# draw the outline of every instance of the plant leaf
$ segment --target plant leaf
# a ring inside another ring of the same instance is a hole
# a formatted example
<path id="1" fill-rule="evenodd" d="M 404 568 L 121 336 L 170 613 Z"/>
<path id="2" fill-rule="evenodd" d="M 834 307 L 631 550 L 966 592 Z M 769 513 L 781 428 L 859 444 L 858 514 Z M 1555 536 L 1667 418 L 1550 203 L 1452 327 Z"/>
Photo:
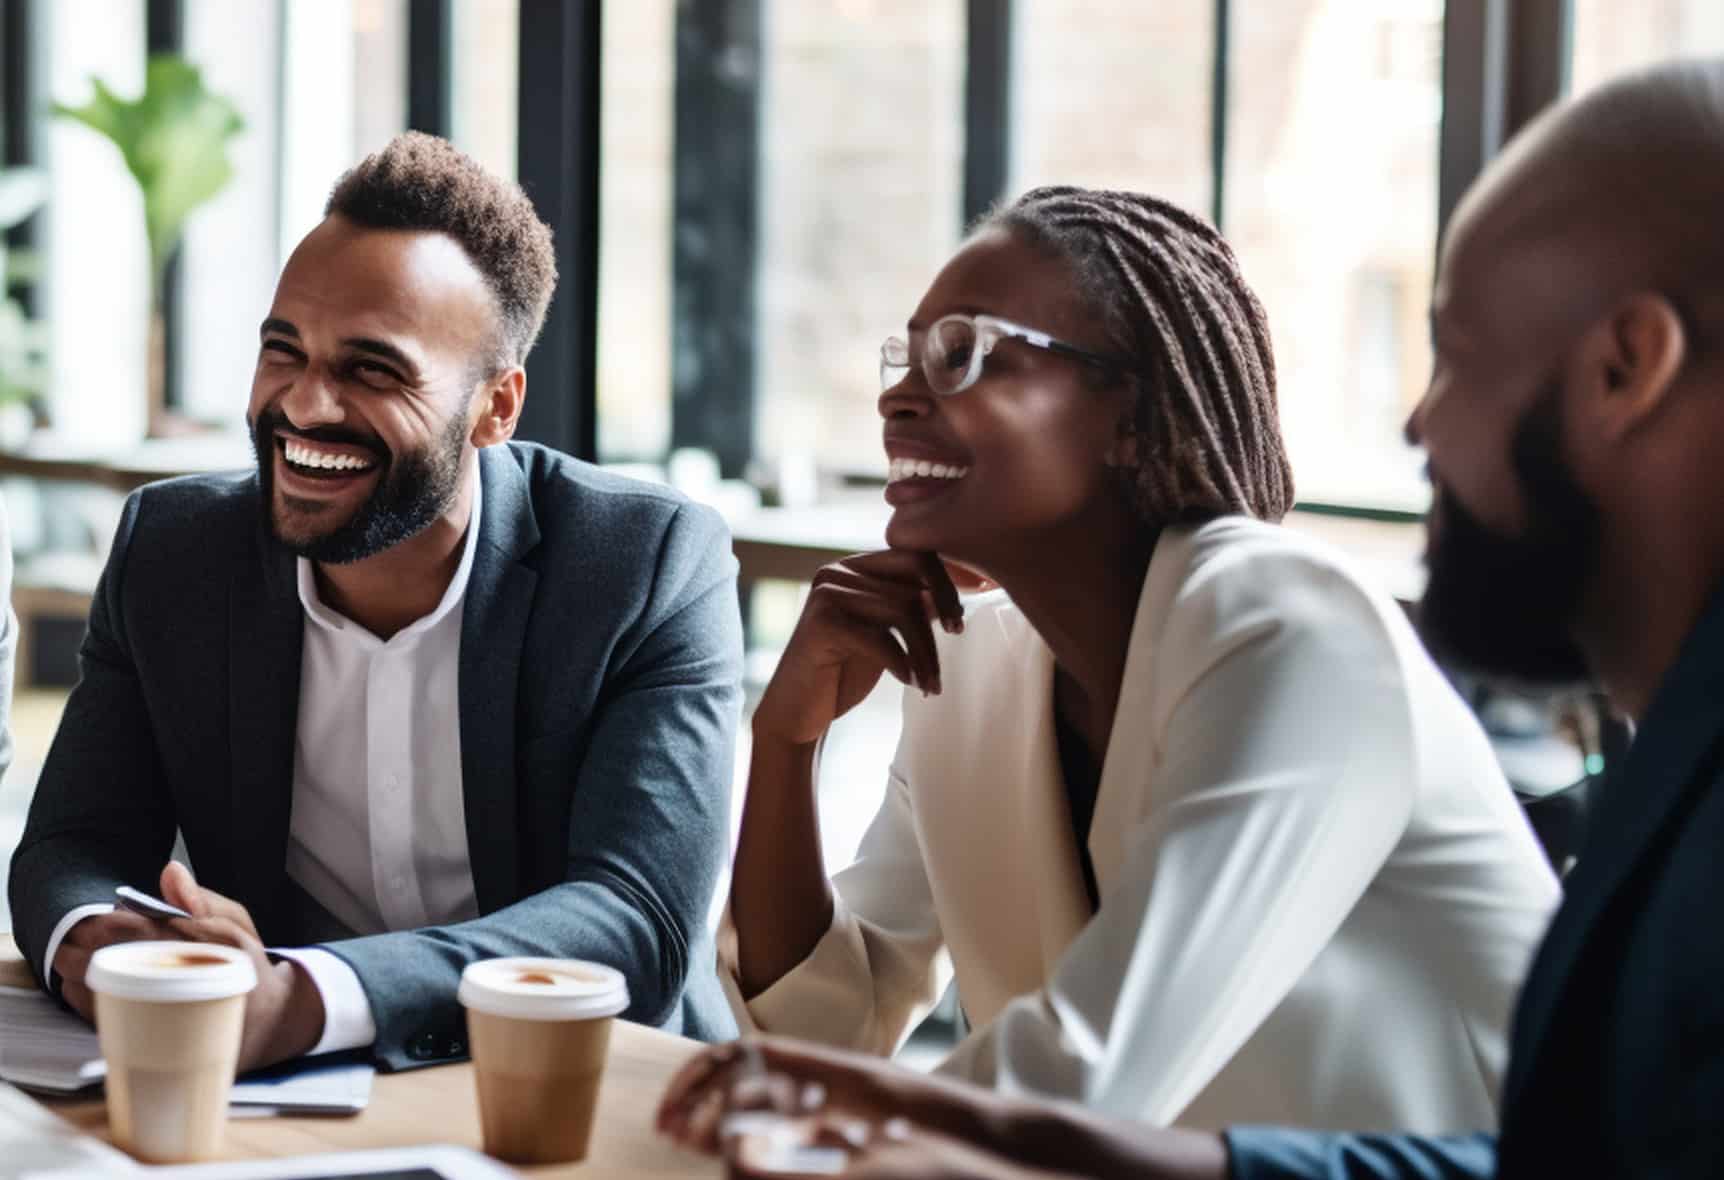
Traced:
<path id="1" fill-rule="evenodd" d="M 156 55 L 147 62 L 145 91 L 134 101 L 118 99 L 99 79 L 94 81 L 92 99 L 82 107 L 55 106 L 55 113 L 78 120 L 114 141 L 142 193 L 153 275 L 158 279 L 192 211 L 221 191 L 234 175 L 227 151 L 227 141 L 244 129 L 244 121 L 232 102 L 205 89 L 200 69 L 175 55 Z"/>

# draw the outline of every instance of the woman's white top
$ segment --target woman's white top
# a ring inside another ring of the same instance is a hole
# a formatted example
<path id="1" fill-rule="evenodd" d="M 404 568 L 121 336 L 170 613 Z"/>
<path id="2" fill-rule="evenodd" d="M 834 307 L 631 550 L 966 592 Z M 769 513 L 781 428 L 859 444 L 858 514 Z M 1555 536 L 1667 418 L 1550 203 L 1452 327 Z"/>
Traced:
<path id="1" fill-rule="evenodd" d="M 1558 886 L 1473 717 L 1431 661 L 1395 603 L 1360 583 L 1334 551 L 1280 527 L 1236 517 L 1163 533 L 1142 589 L 1088 843 L 1102 902 L 1092 917 L 1071 825 L 1055 738 L 1052 652 L 1003 595 L 972 600 L 961 637 L 939 636 L 943 695 L 906 693 L 902 733 L 884 801 L 851 866 L 836 874 L 834 923 L 805 961 L 745 1005 L 735 984 L 735 930 L 723 930 L 719 965 L 742 1027 L 890 1054 L 938 996 L 951 969 L 974 1031 L 942 1070 L 1001 1090 L 1076 1099 L 1115 1117 L 1212 1128 L 1243 1122 L 1436 1133 L 1494 1128 L 1516 990 L 1558 898 Z"/>

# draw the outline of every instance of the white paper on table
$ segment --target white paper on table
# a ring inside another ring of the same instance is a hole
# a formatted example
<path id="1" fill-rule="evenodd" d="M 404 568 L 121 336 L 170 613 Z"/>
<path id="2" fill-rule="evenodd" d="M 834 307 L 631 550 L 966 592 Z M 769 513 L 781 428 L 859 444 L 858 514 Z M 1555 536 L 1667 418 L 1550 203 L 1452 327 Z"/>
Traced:
<path id="1" fill-rule="evenodd" d="M 40 990 L 0 987 L 0 1078 L 26 1088 L 56 1094 L 73 1094 L 102 1080 L 107 1072 L 95 1031 Z M 366 1063 L 321 1064 L 236 1082 L 230 1097 L 231 1114 L 238 1117 L 293 1113 L 353 1114 L 368 1104 L 375 1070 Z"/>
<path id="2" fill-rule="evenodd" d="M 0 1084 L 0 1179 L 9 1180 L 45 1171 L 85 1177 L 133 1175 L 141 1169 L 123 1154 L 92 1137 L 83 1134 L 13 1087 Z"/>
<path id="3" fill-rule="evenodd" d="M 95 1032 L 77 1016 L 61 1008 L 53 998 L 34 988 L 0 987 L 0 1078 L 24 1087 L 61 1094 L 70 1094 L 101 1081 L 106 1071 Z"/>
<path id="4" fill-rule="evenodd" d="M 469 1149 L 434 1145 L 263 1160 L 152 1168 L 148 1175 L 159 1180 L 514 1180 L 516 1173 Z M 73 1172 L 56 1172 L 33 1175 L 29 1180 L 72 1180 Z"/>

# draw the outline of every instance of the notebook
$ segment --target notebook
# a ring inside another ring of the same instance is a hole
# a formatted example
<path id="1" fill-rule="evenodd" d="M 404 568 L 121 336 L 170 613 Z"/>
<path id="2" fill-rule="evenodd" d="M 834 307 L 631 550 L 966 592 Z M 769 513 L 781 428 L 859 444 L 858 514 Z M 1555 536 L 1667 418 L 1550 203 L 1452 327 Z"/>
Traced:
<path id="1" fill-rule="evenodd" d="M 72 1094 L 100 1082 L 106 1074 L 95 1032 L 40 990 L 0 986 L 0 1078 L 24 1088 L 54 1094 Z M 375 1070 L 367 1063 L 334 1057 L 303 1061 L 249 1075 L 235 1083 L 229 1102 L 237 1116 L 283 1113 L 352 1114 L 364 1109 L 368 1102 Z"/>

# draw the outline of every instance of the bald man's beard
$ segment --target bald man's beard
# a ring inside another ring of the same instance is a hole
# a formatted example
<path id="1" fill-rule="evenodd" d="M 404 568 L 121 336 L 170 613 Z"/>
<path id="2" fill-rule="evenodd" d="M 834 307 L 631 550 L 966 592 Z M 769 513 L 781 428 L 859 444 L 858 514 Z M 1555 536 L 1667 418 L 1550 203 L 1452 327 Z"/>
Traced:
<path id="1" fill-rule="evenodd" d="M 1442 526 L 1427 555 L 1429 578 L 1419 610 L 1420 632 L 1438 660 L 1479 674 L 1537 686 L 1568 686 L 1588 680 L 1588 668 L 1573 633 L 1581 596 L 1597 569 L 1600 527 L 1597 507 L 1572 477 L 1561 455 L 1560 384 L 1553 380 L 1523 417 L 1512 440 L 1511 459 L 1527 505 L 1528 526 L 1520 536 L 1505 536 L 1486 527 L 1446 489 L 1439 489 Z"/>

